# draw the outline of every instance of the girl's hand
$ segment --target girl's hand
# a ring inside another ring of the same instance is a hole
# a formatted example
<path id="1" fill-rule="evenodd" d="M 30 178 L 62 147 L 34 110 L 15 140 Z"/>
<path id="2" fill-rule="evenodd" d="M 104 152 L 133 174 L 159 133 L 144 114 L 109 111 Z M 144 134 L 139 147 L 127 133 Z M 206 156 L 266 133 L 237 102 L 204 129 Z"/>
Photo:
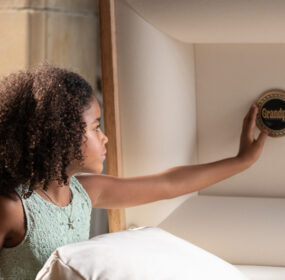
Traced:
<path id="1" fill-rule="evenodd" d="M 256 104 L 257 103 L 253 103 L 243 121 L 243 126 L 241 135 L 240 140 L 240 144 L 239 151 L 236 157 L 249 166 L 253 164 L 259 157 L 263 149 L 264 144 L 269 132 L 261 131 L 257 139 L 254 139 L 254 133 L 256 125 L 256 117 L 258 112 L 258 108 Z"/>

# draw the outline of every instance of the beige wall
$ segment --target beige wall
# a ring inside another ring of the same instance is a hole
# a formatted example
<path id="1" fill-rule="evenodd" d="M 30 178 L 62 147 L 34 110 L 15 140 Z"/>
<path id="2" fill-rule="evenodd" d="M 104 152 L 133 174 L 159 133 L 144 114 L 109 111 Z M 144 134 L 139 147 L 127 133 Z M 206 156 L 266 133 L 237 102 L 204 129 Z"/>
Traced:
<path id="1" fill-rule="evenodd" d="M 0 38 L 1 42 L 0 47 L 0 75 L 6 75 L 13 71 L 22 69 L 26 69 L 28 65 L 28 38 L 27 34 L 28 24 L 28 15 L 26 11 L 0 9 Z"/>
<path id="2" fill-rule="evenodd" d="M 284 19 L 285 1 L 281 0 L 270 1 L 266 0 L 241 0 L 237 1 L 221 0 L 202 1 L 194 0 L 181 0 L 177 1 L 155 0 L 118 0 L 124 1 L 138 14 L 157 29 L 180 41 L 187 43 L 284 43 L 285 39 L 284 35 L 285 23 Z"/>
<path id="3" fill-rule="evenodd" d="M 233 24 L 244 32 L 236 33 L 231 24 L 227 25 L 228 14 L 214 21 L 203 22 L 204 9 L 197 13 L 193 25 L 184 24 L 179 31 L 186 35 L 179 41 L 167 35 L 177 27 L 177 23 L 189 22 L 195 4 L 207 7 L 211 20 L 216 10 L 211 14 L 209 0 L 206 6 L 204 1 L 118 0 L 116 12 L 117 18 L 120 115 L 121 122 L 123 169 L 124 176 L 134 176 L 158 172 L 171 166 L 196 164 L 212 162 L 235 156 L 238 152 L 243 119 L 252 103 L 265 91 L 272 88 L 285 89 L 284 71 L 285 51 L 284 39 L 279 31 L 284 17 L 280 17 L 284 1 L 277 1 L 279 5 L 273 5 L 267 1 L 235 1 L 233 16 Z M 127 226 L 158 226 L 234 264 L 242 264 L 262 266 L 284 266 L 282 239 L 284 235 L 284 188 L 282 156 L 285 152 L 284 147 L 285 137 L 268 137 L 260 159 L 247 170 L 207 188 L 192 196 L 188 195 L 169 200 L 160 201 L 126 209 Z M 138 10 L 127 5 L 125 1 L 148 7 L 149 12 L 138 14 Z M 260 8 L 267 5 L 279 11 L 263 18 Z M 201 35 L 207 44 L 196 42 L 189 44 L 184 43 L 194 34 Z M 251 24 L 246 21 L 250 12 L 256 12 L 255 17 L 264 24 L 257 26 L 255 21 Z M 245 11 L 237 8 L 246 3 L 252 7 L 258 2 L 262 3 L 255 9 Z M 220 20 L 226 23 L 215 34 L 212 29 Z M 222 2 L 226 5 L 215 6 L 219 11 L 232 5 L 225 1 L 213 1 L 213 3 Z M 165 22 L 169 28 L 168 32 L 160 28 L 157 23 Z M 260 28 L 271 18 L 277 16 L 266 29 Z M 180 4 L 192 2 L 192 6 L 182 10 Z M 164 8 L 178 5 L 179 9 L 170 9 L 167 14 Z M 155 15 L 156 21 L 151 21 L 150 14 Z M 202 29 L 208 24 L 212 24 L 206 31 Z M 256 128 L 255 137 L 261 132 Z"/>
<path id="4" fill-rule="evenodd" d="M 90 0 L 78 1 L 59 1 L 14 0 L 2 0 L 0 3 L 0 34 L 1 46 L 0 59 L 1 63 L 0 68 L 0 75 L 6 75 L 11 72 L 23 69 L 28 69 L 34 65 L 42 61 L 47 61 L 56 65 L 69 68 L 79 73 L 95 88 L 96 84 L 96 39 L 97 17 L 97 1 Z"/>
<path id="5" fill-rule="evenodd" d="M 284 69 L 285 59 L 285 44 L 196 44 L 195 48 L 196 58 L 197 112 L 198 128 L 197 132 L 199 141 L 198 150 L 198 163 L 203 163 L 217 160 L 227 157 L 235 156 L 238 152 L 243 119 L 252 103 L 265 91 L 274 88 L 285 89 Z M 284 178 L 284 169 L 282 157 L 285 153 L 285 137 L 268 137 L 260 159 L 248 169 L 232 177 L 217 183 L 199 192 L 200 194 L 219 195 L 226 195 L 262 197 L 285 197 Z M 260 131 L 256 127 L 255 134 L 256 139 Z"/>
<path id="6" fill-rule="evenodd" d="M 152 174 L 179 165 L 195 164 L 197 160 L 196 155 L 197 150 L 196 143 L 196 109 L 194 63 L 194 57 L 193 46 L 179 42 L 160 32 L 138 16 L 121 1 L 116 2 L 118 65 L 119 99 L 122 144 L 123 176 L 128 177 Z M 190 194 L 170 200 L 163 200 L 126 209 L 126 224 L 128 228 L 133 223 L 141 225 L 156 225 L 191 195 Z"/>
<path id="7" fill-rule="evenodd" d="M 235 156 L 238 152 L 243 120 L 250 106 L 263 92 L 272 88 L 285 88 L 283 65 L 285 64 L 285 44 L 232 43 L 190 44 L 176 40 L 157 29 L 140 16 L 123 0 L 117 2 L 116 13 L 117 19 L 119 83 L 119 94 L 122 143 L 123 171 L 125 177 L 153 174 L 174 166 L 207 163 Z M 199 194 L 212 195 L 279 197 L 285 196 L 283 184 L 283 166 L 280 154 L 285 153 L 283 143 L 285 138 L 275 138 L 269 137 L 260 159 L 249 169 L 200 191 Z M 188 198 L 190 194 L 167 201 L 166 200 L 126 209 L 127 225 L 134 224 L 138 226 L 153 225 L 155 226 L 184 201 Z M 255 138 L 260 134 L 256 127 Z"/>

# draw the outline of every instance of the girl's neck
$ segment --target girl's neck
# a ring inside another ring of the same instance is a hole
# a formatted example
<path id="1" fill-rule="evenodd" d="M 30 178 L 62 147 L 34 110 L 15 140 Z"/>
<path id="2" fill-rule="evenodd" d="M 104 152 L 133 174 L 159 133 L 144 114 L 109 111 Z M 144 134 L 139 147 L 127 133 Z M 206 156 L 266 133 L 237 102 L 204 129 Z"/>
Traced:
<path id="1" fill-rule="evenodd" d="M 66 185 L 59 185 L 57 181 L 50 181 L 49 185 L 48 183 L 48 188 L 49 189 L 45 190 L 48 194 L 50 196 L 56 201 L 59 202 L 64 201 L 69 197 L 70 189 L 69 191 L 70 185 L 69 187 L 70 178 L 68 178 L 68 184 Z M 35 190 L 36 192 L 43 197 L 45 197 L 43 193 L 40 190 L 36 189 Z M 41 186 L 36 187 L 39 188 L 43 189 L 43 187 Z"/>

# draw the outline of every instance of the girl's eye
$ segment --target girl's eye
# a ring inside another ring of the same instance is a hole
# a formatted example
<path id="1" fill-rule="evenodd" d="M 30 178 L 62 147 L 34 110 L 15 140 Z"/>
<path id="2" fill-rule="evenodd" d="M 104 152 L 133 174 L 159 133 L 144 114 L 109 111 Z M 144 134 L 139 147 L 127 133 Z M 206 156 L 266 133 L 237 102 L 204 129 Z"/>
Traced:
<path id="1" fill-rule="evenodd" d="M 100 125 L 98 125 L 95 129 L 97 132 L 100 127 Z"/>

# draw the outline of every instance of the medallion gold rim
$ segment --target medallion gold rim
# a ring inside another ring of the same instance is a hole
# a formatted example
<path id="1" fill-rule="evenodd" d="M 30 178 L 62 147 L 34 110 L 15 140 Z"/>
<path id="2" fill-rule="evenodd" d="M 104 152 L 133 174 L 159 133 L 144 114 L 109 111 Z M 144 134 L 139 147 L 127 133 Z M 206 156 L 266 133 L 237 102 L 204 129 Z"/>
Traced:
<path id="1" fill-rule="evenodd" d="M 274 98 L 282 100 L 285 102 L 285 91 L 281 89 L 276 89 L 272 90 L 269 90 L 261 94 L 261 95 L 256 102 L 256 103 L 258 107 L 258 113 L 256 119 L 256 124 L 258 128 L 262 131 L 267 131 L 269 136 L 274 137 L 281 137 L 285 135 L 285 128 L 281 130 L 277 131 L 270 128 L 266 126 L 262 120 L 261 115 L 261 109 L 264 104 L 269 100 Z"/>

